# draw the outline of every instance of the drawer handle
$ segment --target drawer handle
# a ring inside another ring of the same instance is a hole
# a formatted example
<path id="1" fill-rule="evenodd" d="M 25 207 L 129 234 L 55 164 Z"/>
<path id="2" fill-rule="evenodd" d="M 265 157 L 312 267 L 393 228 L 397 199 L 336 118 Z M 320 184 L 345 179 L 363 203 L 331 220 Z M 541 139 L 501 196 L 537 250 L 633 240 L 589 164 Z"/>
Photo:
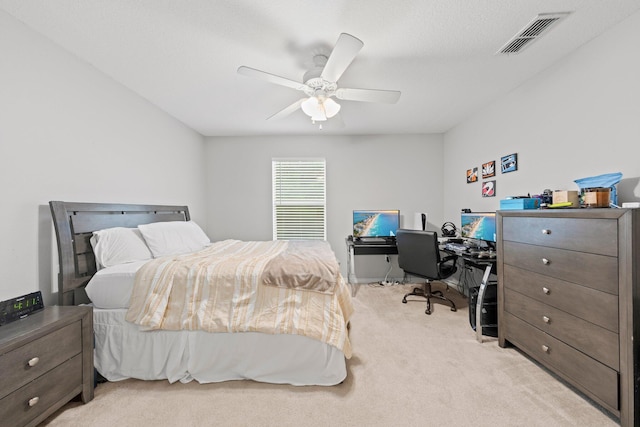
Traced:
<path id="1" fill-rule="evenodd" d="M 542 348 L 543 352 L 548 353 L 549 351 L 549 347 L 546 345 L 542 345 Z"/>
<path id="2" fill-rule="evenodd" d="M 548 265 L 552 262 L 549 259 L 543 258 L 542 259 L 543 264 Z"/>
<path id="3" fill-rule="evenodd" d="M 544 322 L 548 324 L 549 322 L 550 324 L 550 318 L 548 316 L 544 316 L 543 314 L 542 318 Z"/>
<path id="4" fill-rule="evenodd" d="M 39 357 L 33 357 L 28 361 L 28 365 L 31 367 L 33 367 L 39 363 Z"/>
<path id="5" fill-rule="evenodd" d="M 551 234 L 551 230 L 547 229 L 542 229 L 542 234 L 549 235 Z"/>
<path id="6" fill-rule="evenodd" d="M 550 289 L 546 287 L 543 287 L 542 290 L 544 294 L 549 295 L 550 293 Z"/>
<path id="7" fill-rule="evenodd" d="M 39 401 L 39 396 L 38 398 L 37 396 L 30 399 L 29 398 L 28 405 L 31 407 L 35 406 Z"/>

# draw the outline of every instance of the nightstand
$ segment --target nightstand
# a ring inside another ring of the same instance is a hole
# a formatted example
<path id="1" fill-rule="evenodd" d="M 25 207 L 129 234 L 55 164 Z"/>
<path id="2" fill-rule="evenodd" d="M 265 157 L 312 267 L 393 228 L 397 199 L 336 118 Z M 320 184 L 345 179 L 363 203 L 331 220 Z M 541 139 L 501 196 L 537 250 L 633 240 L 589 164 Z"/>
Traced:
<path id="1" fill-rule="evenodd" d="M 5 325 L 0 327 L 0 371 L 2 375 L 0 386 L 0 419 L 3 425 L 20 426 L 35 426 L 72 399 L 79 395 L 84 404 L 93 399 L 94 388 L 92 307 L 88 306 L 51 306 L 20 320 Z"/>

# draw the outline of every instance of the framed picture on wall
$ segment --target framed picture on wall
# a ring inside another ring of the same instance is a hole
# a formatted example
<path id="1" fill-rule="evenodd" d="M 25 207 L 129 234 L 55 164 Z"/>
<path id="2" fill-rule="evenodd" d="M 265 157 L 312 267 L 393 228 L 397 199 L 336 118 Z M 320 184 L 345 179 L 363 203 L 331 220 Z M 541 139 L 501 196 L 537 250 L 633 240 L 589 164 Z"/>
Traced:
<path id="1" fill-rule="evenodd" d="M 478 169 L 479 168 L 475 167 L 467 170 L 466 179 L 468 184 L 469 183 L 477 182 L 478 180 Z"/>
<path id="2" fill-rule="evenodd" d="M 501 158 L 501 172 L 504 173 L 512 172 L 517 170 L 517 153 L 515 153 L 502 157 Z"/>
<path id="3" fill-rule="evenodd" d="M 490 180 L 492 181 L 487 181 L 483 182 L 482 187 L 482 197 L 494 197 L 496 194 L 496 181 L 494 180 Z"/>
<path id="4" fill-rule="evenodd" d="M 495 176 L 496 171 L 495 170 L 495 161 L 489 161 L 491 162 L 483 163 L 482 166 L 482 177 L 483 179 Z"/>

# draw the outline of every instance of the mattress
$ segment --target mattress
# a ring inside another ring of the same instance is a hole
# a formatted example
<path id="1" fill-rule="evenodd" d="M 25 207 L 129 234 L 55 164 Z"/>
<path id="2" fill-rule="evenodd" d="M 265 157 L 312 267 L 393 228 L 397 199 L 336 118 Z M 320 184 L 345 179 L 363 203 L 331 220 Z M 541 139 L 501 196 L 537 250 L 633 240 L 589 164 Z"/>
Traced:
<path id="1" fill-rule="evenodd" d="M 95 354 L 95 366 L 99 373 L 111 382 L 132 378 L 147 380 L 165 379 L 172 383 L 178 381 L 185 383 L 194 380 L 205 383 L 244 379 L 279 384 L 331 386 L 338 384 L 346 378 L 346 360 L 343 352 L 332 346 L 300 335 L 271 335 L 253 332 L 233 333 L 212 333 L 201 331 L 141 331 L 138 326 L 125 321 L 126 309 L 106 309 L 94 308 Z"/>

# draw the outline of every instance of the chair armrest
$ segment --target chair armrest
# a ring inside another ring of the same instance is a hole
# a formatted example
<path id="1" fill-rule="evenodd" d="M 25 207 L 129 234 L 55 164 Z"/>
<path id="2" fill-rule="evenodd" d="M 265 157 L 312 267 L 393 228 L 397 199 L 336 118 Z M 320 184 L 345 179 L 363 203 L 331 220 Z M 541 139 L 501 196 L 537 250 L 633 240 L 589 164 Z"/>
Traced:
<path id="1" fill-rule="evenodd" d="M 452 254 L 454 255 L 449 255 L 441 259 L 440 263 L 444 263 L 453 260 L 454 262 L 453 264 L 455 265 L 457 261 L 458 257 L 458 255 Z"/>

